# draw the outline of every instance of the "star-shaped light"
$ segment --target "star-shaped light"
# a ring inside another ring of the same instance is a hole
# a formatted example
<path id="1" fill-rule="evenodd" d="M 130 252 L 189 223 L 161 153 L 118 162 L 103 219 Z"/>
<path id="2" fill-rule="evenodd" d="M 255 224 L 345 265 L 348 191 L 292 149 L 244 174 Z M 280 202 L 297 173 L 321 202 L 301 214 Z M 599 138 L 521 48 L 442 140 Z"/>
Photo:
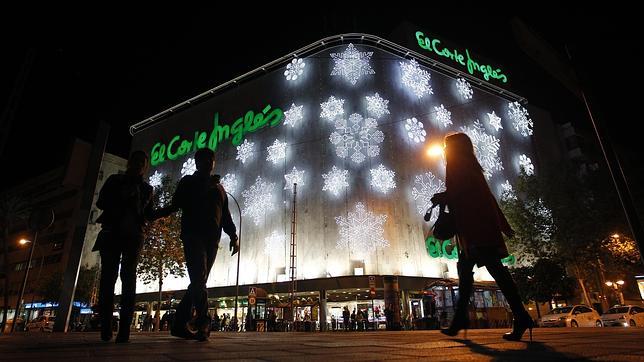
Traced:
<path id="1" fill-rule="evenodd" d="M 305 171 L 302 171 L 304 170 L 299 171 L 295 168 L 297 167 L 293 167 L 292 171 L 284 176 L 286 183 L 284 189 L 287 190 L 293 190 L 293 184 L 296 183 L 300 188 L 303 184 L 304 186 L 304 181 Z"/>

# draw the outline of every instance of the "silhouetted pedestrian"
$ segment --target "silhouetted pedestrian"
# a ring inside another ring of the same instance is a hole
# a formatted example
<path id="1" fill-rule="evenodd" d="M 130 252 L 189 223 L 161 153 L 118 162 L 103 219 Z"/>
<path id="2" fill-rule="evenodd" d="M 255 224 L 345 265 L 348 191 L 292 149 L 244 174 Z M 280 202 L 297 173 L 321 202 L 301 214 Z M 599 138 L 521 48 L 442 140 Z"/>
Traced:
<path id="1" fill-rule="evenodd" d="M 526 329 L 532 330 L 533 322 L 522 303 L 516 286 L 507 268 L 501 264 L 501 259 L 509 256 L 502 234 L 512 238 L 514 233 L 498 205 L 485 179 L 482 168 L 475 156 L 473 145 L 469 137 L 463 133 L 457 133 L 445 137 L 446 179 L 446 191 L 435 195 L 431 200 L 435 204 L 446 204 L 455 222 L 459 257 L 457 265 L 459 280 L 459 299 L 457 303 L 455 315 L 449 328 L 441 332 L 454 337 L 461 329 L 467 329 L 469 321 L 468 314 L 468 306 L 473 287 L 473 265 L 485 266 L 503 293 L 511 308 L 514 316 L 513 330 L 502 337 L 508 340 L 520 340 Z"/>
<path id="2" fill-rule="evenodd" d="M 208 314 L 208 300 L 206 284 L 209 273 L 215 260 L 222 230 L 231 237 L 229 248 L 233 255 L 238 252 L 239 248 L 235 225 L 232 220 L 228 206 L 228 197 L 218 178 L 211 175 L 215 165 L 215 153 L 206 147 L 195 152 L 196 172 L 181 179 L 174 194 L 171 205 L 161 211 L 162 215 L 166 216 L 181 209 L 181 235 L 188 272 L 190 279 L 190 284 L 177 309 L 175 322 L 170 334 L 174 336 L 205 341 L 209 335 L 210 318 Z M 196 313 L 196 323 L 197 331 L 196 335 L 189 331 L 186 324 L 191 319 L 191 312 L 193 305 Z"/>
<path id="3" fill-rule="evenodd" d="M 142 179 L 148 167 L 148 158 L 144 151 L 135 151 L 129 158 L 125 174 L 116 174 L 109 176 L 99 193 L 96 206 L 103 211 L 97 220 L 102 226 L 92 251 L 99 251 L 101 259 L 101 268 L 99 292 L 99 311 L 101 323 L 101 339 L 107 341 L 112 338 L 113 322 L 114 288 L 120 267 L 120 276 L 122 287 L 120 318 L 120 326 L 116 340 L 117 343 L 128 342 L 130 333 L 130 325 L 133 318 L 136 290 L 136 268 L 143 243 L 143 229 L 145 222 L 155 218 L 152 206 L 153 188 Z"/>

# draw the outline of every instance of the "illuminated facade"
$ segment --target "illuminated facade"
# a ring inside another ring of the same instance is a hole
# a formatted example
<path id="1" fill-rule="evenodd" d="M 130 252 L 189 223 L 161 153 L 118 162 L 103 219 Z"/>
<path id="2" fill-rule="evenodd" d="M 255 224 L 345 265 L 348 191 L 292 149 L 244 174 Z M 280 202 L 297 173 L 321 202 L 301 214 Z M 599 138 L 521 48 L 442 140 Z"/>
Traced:
<path id="1" fill-rule="evenodd" d="M 422 220 L 432 194 L 444 189 L 445 165 L 441 155 L 429 156 L 427 151 L 431 145 L 440 144 L 447 133 L 460 131 L 470 135 L 490 186 L 497 197 L 512 185 L 522 168 L 535 171 L 532 135 L 533 121 L 518 96 L 499 88 L 510 76 L 489 68 L 468 73 L 467 66 L 459 70 L 427 58 L 420 49 L 408 49 L 374 36 L 355 34 L 334 37 L 315 43 L 133 126 L 133 149 L 143 149 L 151 155 L 150 181 L 169 174 L 176 181 L 193 166 L 194 150 L 208 146 L 217 152 L 216 172 L 224 176 L 223 183 L 240 203 L 242 218 L 240 285 L 275 283 L 287 280 L 291 226 L 292 182 L 297 180 L 297 280 L 327 279 L 344 276 L 365 275 L 431 278 L 456 278 L 455 254 L 450 243 L 439 243 L 427 237 L 430 225 Z M 214 288 L 235 285 L 236 259 L 229 255 L 225 236 L 207 285 Z M 189 284 L 188 278 L 170 278 L 163 283 L 167 290 L 182 290 Z M 474 272 L 476 280 L 493 280 L 483 268 Z M 156 286 L 139 284 L 138 292 L 153 292 Z M 239 212 L 231 201 L 232 216 L 239 228 Z"/>

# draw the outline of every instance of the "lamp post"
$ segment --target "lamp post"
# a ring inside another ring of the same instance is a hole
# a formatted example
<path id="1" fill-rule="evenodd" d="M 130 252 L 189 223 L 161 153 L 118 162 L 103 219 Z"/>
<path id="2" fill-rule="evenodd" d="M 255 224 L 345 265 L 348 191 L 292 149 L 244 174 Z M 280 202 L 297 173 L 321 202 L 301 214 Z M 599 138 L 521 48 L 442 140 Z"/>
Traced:
<path id="1" fill-rule="evenodd" d="M 34 235 L 34 239 L 31 243 L 29 254 L 21 287 L 16 304 L 16 306 L 13 321 L 10 332 L 12 333 L 15 329 L 22 305 L 22 301 L 27 281 L 36 243 L 38 234 L 37 230 Z M 21 239 L 19 243 L 22 245 L 25 245 L 31 241 L 25 239 Z"/>
<path id="2" fill-rule="evenodd" d="M 236 285 L 235 303 L 234 312 L 234 325 L 235 331 L 237 331 L 238 321 L 237 315 L 238 309 L 239 284 L 239 278 L 240 260 L 241 248 L 242 226 L 242 214 L 240 206 L 238 202 L 234 196 L 230 193 L 226 191 L 226 192 L 233 200 L 238 208 L 239 214 L 239 232 L 238 239 L 239 249 L 237 253 L 238 257 L 237 258 Z"/>
<path id="3" fill-rule="evenodd" d="M 623 294 L 621 290 L 621 286 L 625 283 L 623 280 L 617 280 L 616 282 L 608 281 L 604 283 L 609 287 L 613 287 L 618 294 L 620 304 L 623 305 L 624 303 L 624 299 Z"/>
<path id="4" fill-rule="evenodd" d="M 40 263 L 37 276 L 35 280 L 36 285 L 39 282 L 44 262 L 44 254 L 43 252 L 40 244 L 37 245 L 33 247 L 37 247 L 40 251 Z M 18 242 L 22 245 L 25 245 L 33 242 L 31 240 L 23 239 L 22 239 Z M 33 305 L 35 297 L 35 293 L 32 291 L 31 305 L 33 310 Z"/>

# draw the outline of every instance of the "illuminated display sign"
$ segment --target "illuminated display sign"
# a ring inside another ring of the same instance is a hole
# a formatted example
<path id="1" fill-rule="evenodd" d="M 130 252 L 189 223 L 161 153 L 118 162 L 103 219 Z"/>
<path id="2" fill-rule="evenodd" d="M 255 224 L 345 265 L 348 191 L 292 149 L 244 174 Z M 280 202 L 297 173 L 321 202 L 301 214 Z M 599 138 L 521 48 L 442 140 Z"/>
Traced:
<path id="1" fill-rule="evenodd" d="M 425 243 L 426 249 L 430 257 L 435 258 L 444 258 L 454 260 L 458 259 L 458 246 L 448 239 L 443 241 L 437 239 L 432 235 L 430 235 L 426 238 Z M 509 256 L 501 260 L 503 264 L 510 265 L 514 265 L 516 261 L 515 257 L 513 255 L 509 255 Z"/>
<path id="2" fill-rule="evenodd" d="M 432 39 L 421 31 L 416 31 L 415 36 L 418 43 L 419 47 L 423 49 L 450 60 L 453 62 L 458 64 L 463 67 L 466 67 L 469 74 L 479 77 L 482 76 L 486 81 L 497 80 L 503 83 L 508 83 L 508 78 L 500 68 L 496 68 L 488 64 L 483 64 L 475 60 L 467 49 L 463 52 L 458 49 L 446 47 L 441 44 L 441 40 L 436 38 Z"/>
<path id="3" fill-rule="evenodd" d="M 215 113 L 214 117 L 213 128 L 209 133 L 206 131 L 194 131 L 194 137 L 182 139 L 180 135 L 175 135 L 167 145 L 161 142 L 155 143 L 151 151 L 151 166 L 157 166 L 167 160 L 175 160 L 179 157 L 202 148 L 207 147 L 215 151 L 220 143 L 228 139 L 232 136 L 232 144 L 235 146 L 241 145 L 243 139 L 246 134 L 258 131 L 267 126 L 274 127 L 278 125 L 282 122 L 284 113 L 280 108 L 272 108 L 269 104 L 260 112 L 255 113 L 251 110 L 247 111 L 243 117 L 239 117 L 231 126 L 227 124 L 219 125 L 219 114 Z"/>

